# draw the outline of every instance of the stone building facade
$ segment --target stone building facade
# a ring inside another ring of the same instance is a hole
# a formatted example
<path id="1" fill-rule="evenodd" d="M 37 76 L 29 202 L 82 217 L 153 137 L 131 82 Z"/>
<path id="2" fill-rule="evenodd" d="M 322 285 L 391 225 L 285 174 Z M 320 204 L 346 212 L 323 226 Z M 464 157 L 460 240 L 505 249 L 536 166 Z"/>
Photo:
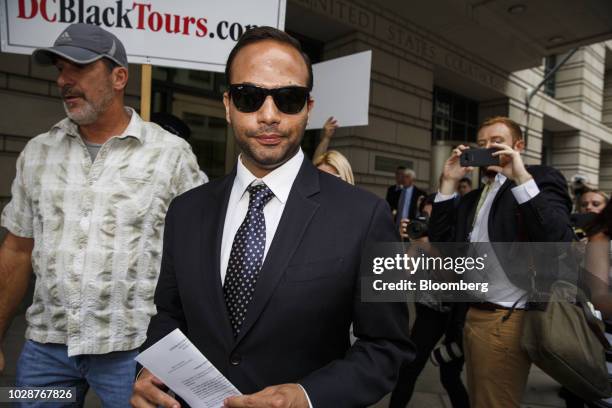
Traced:
<path id="1" fill-rule="evenodd" d="M 551 61 L 543 55 L 532 64 L 519 70 L 506 71 L 506 61 L 472 52 L 480 46 L 480 39 L 474 39 L 472 47 L 461 46 L 409 19 L 384 7 L 360 0 L 287 0 L 286 30 L 302 40 L 313 61 L 321 61 L 367 50 L 373 51 L 368 126 L 340 128 L 332 142 L 332 147 L 344 153 L 352 164 L 357 184 L 382 196 L 387 186 L 393 183 L 393 169 L 402 163 L 417 171 L 417 185 L 434 192 L 442 164 L 455 144 L 475 142 L 475 127 L 485 118 L 495 115 L 507 115 L 523 126 L 527 139 L 526 161 L 531 164 L 544 163 L 558 167 L 568 179 L 578 173 L 588 176 L 590 184 L 612 192 L 612 116 L 612 41 L 576 45 L 577 49 L 547 84 L 528 101 L 528 94 L 542 81 Z M 47 130 L 64 116 L 54 79 L 56 75 L 55 68 L 41 68 L 22 55 L 0 53 L 0 206 L 10 198 L 10 187 L 15 171 L 15 160 L 29 138 Z M 205 171 L 215 178 L 228 172 L 234 163 L 237 152 L 230 130 L 226 128 L 220 96 L 223 89 L 223 79 L 219 74 L 155 68 L 153 111 L 166 111 L 181 117 L 192 127 L 193 135 L 191 141 Z M 130 81 L 127 91 L 127 104 L 139 108 L 140 68 L 134 64 L 130 69 Z M 307 152 L 312 150 L 318 136 L 311 134 Z M 563 59 L 564 53 L 553 56 L 557 63 Z"/>

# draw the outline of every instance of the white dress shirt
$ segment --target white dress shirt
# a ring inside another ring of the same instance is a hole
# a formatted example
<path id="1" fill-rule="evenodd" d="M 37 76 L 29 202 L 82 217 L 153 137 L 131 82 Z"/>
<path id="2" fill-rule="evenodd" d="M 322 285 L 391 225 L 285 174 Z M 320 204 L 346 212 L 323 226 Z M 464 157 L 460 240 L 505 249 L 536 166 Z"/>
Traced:
<path id="1" fill-rule="evenodd" d="M 515 306 L 518 308 L 524 308 L 526 300 L 521 298 L 527 293 L 513 284 L 507 277 L 492 250 L 481 249 L 479 245 L 478 252 L 485 250 L 488 255 L 487 265 L 489 266 L 487 273 L 487 281 L 496 283 L 490 287 L 488 292 L 482 294 L 483 300 L 491 302 L 506 307 L 512 307 L 518 299 L 522 300 Z M 488 227 L 488 221 L 493 202 L 497 193 L 507 179 L 503 174 L 498 173 L 495 178 L 494 183 L 486 197 L 476 217 L 472 231 L 469 238 L 471 243 L 490 243 Z M 519 205 L 523 204 L 536 196 L 540 191 L 534 180 L 530 180 L 520 185 L 515 187 L 511 190 L 516 200 Z M 439 202 L 454 198 L 457 194 L 445 195 L 438 192 L 434 201 Z"/>
<path id="2" fill-rule="evenodd" d="M 240 155 L 237 165 L 237 171 L 232 188 L 228 204 L 224 225 L 222 240 L 220 265 L 221 269 L 221 281 L 224 282 L 232 246 L 234 238 L 248 211 L 249 195 L 247 189 L 251 184 L 256 185 L 264 182 L 275 196 L 264 206 L 264 213 L 266 229 L 266 240 L 262 264 L 264 262 L 285 208 L 290 191 L 304 160 L 304 155 L 301 148 L 291 159 L 265 176 L 260 180 L 243 165 Z M 312 405 L 305 389 L 300 385 L 306 396 L 310 408 Z"/>
<path id="3" fill-rule="evenodd" d="M 236 176 L 232 188 L 228 204 L 224 225 L 222 240 L 220 264 L 221 268 L 221 282 L 224 283 L 234 238 L 248 211 L 249 195 L 247 189 L 250 185 L 265 183 L 275 196 L 264 207 L 264 213 L 266 228 L 266 240 L 262 264 L 266 257 L 285 207 L 291 189 L 304 159 L 304 155 L 301 149 L 293 157 L 281 166 L 275 169 L 260 180 L 248 170 L 242 162 L 242 154 L 238 159 Z"/>

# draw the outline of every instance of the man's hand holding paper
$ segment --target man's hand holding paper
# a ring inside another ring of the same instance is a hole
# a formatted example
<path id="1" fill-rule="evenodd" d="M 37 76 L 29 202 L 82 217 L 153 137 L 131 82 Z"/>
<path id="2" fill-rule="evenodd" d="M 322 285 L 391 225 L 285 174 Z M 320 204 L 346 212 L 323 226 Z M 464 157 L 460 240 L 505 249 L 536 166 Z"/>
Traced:
<path id="1" fill-rule="evenodd" d="M 222 406 L 227 397 L 237 396 L 241 394 L 235 386 L 231 384 L 185 336 L 179 329 L 176 329 L 137 356 L 136 360 L 146 368 L 136 382 L 131 402 L 134 407 L 147 407 L 158 404 L 168 408 L 180 407 L 179 403 L 162 390 L 166 385 L 193 407 L 217 408 Z"/>

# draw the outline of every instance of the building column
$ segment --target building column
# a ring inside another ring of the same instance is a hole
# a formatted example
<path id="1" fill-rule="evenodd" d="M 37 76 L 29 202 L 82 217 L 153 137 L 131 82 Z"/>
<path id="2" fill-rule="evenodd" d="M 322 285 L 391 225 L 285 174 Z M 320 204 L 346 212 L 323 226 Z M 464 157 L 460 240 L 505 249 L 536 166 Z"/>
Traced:
<path id="1" fill-rule="evenodd" d="M 414 169 L 417 175 L 416 183 L 419 187 L 430 190 L 431 128 L 433 81 L 433 69 L 431 65 L 418 58 L 407 54 L 401 57 L 389 51 L 388 44 L 382 43 L 359 32 L 355 32 L 326 44 L 324 50 L 324 60 L 336 58 L 367 50 L 372 50 L 372 65 L 370 89 L 369 126 L 339 128 L 329 147 L 341 152 L 349 159 L 358 185 L 381 196 L 385 195 L 387 186 L 395 183 L 394 177 L 395 169 L 400 164 Z M 334 116 L 333 110 L 327 116 Z"/>
<path id="2" fill-rule="evenodd" d="M 600 158 L 599 181 L 599 188 L 609 194 L 612 194 L 612 145 L 605 145 L 602 143 Z"/>
<path id="3" fill-rule="evenodd" d="M 599 140 L 583 131 L 572 131 L 570 132 L 555 132 L 552 136 L 552 166 L 561 171 L 568 180 L 573 176 L 578 173 L 588 176 L 590 185 L 599 186 L 600 156 L 601 144 Z"/>
<path id="4" fill-rule="evenodd" d="M 599 178 L 599 188 L 609 194 L 612 194 L 612 145 L 608 144 L 602 142 L 601 146 Z M 602 123 L 612 129 L 612 68 L 610 68 L 605 71 L 604 77 L 603 96 L 602 119 Z M 605 58 L 609 64 L 612 59 L 612 41 L 607 41 L 605 44 Z"/>
<path id="5" fill-rule="evenodd" d="M 604 84 L 604 79 L 606 48 L 603 43 L 582 47 L 562 66 L 555 76 L 555 98 L 573 109 L 598 121 L 602 121 L 602 106 L 603 102 L 602 91 Z M 563 58 L 565 54 L 556 56 L 558 61 Z"/>
<path id="6" fill-rule="evenodd" d="M 605 72 L 604 80 L 603 97 L 602 118 L 601 122 L 612 129 L 612 68 Z M 607 52 L 608 58 L 612 59 L 612 49 Z"/>

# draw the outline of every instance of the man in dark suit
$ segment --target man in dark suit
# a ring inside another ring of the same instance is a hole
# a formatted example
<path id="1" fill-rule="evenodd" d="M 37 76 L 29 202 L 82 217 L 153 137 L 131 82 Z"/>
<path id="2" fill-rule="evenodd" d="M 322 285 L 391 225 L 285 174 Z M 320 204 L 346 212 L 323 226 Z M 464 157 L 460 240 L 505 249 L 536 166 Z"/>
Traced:
<path id="1" fill-rule="evenodd" d="M 402 177 L 403 188 L 398 199 L 397 208 L 397 212 L 395 216 L 396 226 L 398 229 L 402 220 L 413 220 L 418 214 L 419 205 L 421 200 L 427 196 L 426 192 L 418 188 L 414 183 L 416 176 L 414 170 L 407 168 L 403 170 Z"/>
<path id="2" fill-rule="evenodd" d="M 397 166 L 395 173 L 395 177 L 396 183 L 388 187 L 386 195 L 386 200 L 394 214 L 397 212 L 397 208 L 400 195 L 404 186 L 403 184 L 404 176 L 404 170 L 407 168 L 403 166 Z"/>
<path id="3" fill-rule="evenodd" d="M 179 327 L 203 354 L 244 394 L 224 401 L 226 407 L 363 407 L 376 402 L 392 389 L 401 364 L 415 355 L 407 334 L 408 318 L 405 304 L 360 302 L 359 266 L 364 248 L 369 241 L 398 241 L 386 202 L 333 176 L 317 171 L 300 150 L 300 143 L 313 102 L 308 95 L 312 85 L 311 65 L 296 40 L 282 32 L 266 26 L 246 31 L 230 54 L 226 67 L 230 88 L 224 95 L 227 121 L 231 124 L 242 153 L 232 174 L 173 200 L 166 219 L 163 260 L 155 298 L 158 314 L 150 321 L 145 348 Z M 132 404 L 137 407 L 174 406 L 177 402 L 161 390 L 161 382 L 144 369 L 136 381 Z M 350 347 L 349 328 L 352 323 L 357 341 Z"/>
<path id="4" fill-rule="evenodd" d="M 436 242 L 570 242 L 573 237 L 569 218 L 571 203 L 564 177 L 555 169 L 543 166 L 525 166 L 520 155 L 525 145 L 520 127 L 507 117 L 495 117 L 484 122 L 479 128 L 477 139 L 480 147 L 500 149 L 493 154 L 501 159 L 499 166 L 489 166 L 486 171 L 495 173 L 494 181 L 485 187 L 467 193 L 456 206 L 453 200 L 459 180 L 474 169 L 460 166 L 459 157 L 468 147 L 461 145 L 456 148 L 444 166 L 440 189 L 433 206 L 429 227 L 430 240 Z M 528 356 L 520 347 L 521 328 L 524 316 L 531 275 L 525 258 L 513 258 L 507 254 L 493 253 L 499 262 L 489 262 L 488 277 L 498 283 L 485 294 L 484 301 L 472 304 L 467 314 L 464 333 L 464 343 L 469 395 L 472 407 L 519 407 L 531 363 Z M 510 275 L 509 270 L 520 271 Z"/>

